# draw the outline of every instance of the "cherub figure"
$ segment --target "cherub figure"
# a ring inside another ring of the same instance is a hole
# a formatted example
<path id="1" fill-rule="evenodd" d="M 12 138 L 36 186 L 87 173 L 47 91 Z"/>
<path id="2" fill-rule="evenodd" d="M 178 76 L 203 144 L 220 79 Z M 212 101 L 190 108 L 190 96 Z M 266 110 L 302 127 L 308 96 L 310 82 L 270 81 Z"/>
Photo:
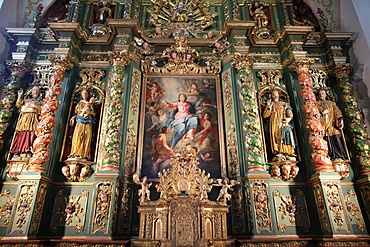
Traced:
<path id="1" fill-rule="evenodd" d="M 227 178 L 222 179 L 224 180 L 218 179 L 217 180 L 219 185 L 222 185 L 222 187 L 220 191 L 219 195 L 216 200 L 219 201 L 223 201 L 224 204 L 227 204 L 227 201 L 231 199 L 232 195 L 228 193 L 228 190 L 234 191 L 233 190 L 231 187 L 235 186 L 238 183 L 235 181 L 233 179 L 229 185 L 229 179 Z"/>
<path id="2" fill-rule="evenodd" d="M 135 173 L 133 176 L 133 181 L 137 184 L 141 185 L 141 189 L 139 189 L 138 194 L 140 198 L 139 199 L 139 203 L 142 204 L 147 201 L 150 201 L 150 192 L 149 188 L 151 187 L 152 183 L 151 181 L 149 184 L 147 183 L 148 179 L 145 175 L 142 180 L 141 182 L 137 174 Z"/>

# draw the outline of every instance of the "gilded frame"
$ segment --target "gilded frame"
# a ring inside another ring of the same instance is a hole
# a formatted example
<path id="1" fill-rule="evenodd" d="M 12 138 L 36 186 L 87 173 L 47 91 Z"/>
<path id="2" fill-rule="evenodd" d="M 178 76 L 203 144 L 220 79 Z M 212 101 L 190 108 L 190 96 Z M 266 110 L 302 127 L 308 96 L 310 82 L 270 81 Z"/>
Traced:
<path id="1" fill-rule="evenodd" d="M 200 163 L 199 167 L 204 169 L 211 174 L 212 178 L 226 177 L 226 162 L 224 136 L 224 125 L 220 78 L 218 75 L 172 75 L 144 74 L 142 82 L 142 92 L 140 112 L 139 137 L 139 144 L 137 160 L 137 172 L 140 177 L 146 176 L 152 180 L 156 180 L 159 172 L 170 167 L 170 158 L 172 154 L 168 153 L 162 154 L 163 160 L 156 164 L 160 156 L 159 152 L 163 151 L 163 140 L 162 143 L 162 148 L 157 149 L 158 135 L 166 135 L 167 142 L 169 147 L 173 147 L 174 153 L 186 149 L 190 145 L 197 148 L 198 155 Z M 171 120 L 167 121 L 167 125 L 162 123 L 157 124 L 154 131 L 148 130 L 153 126 L 152 115 L 159 117 L 158 109 L 169 115 L 161 118 L 171 118 L 171 116 L 176 119 L 176 115 L 172 111 L 178 107 L 166 105 L 178 102 L 180 93 L 186 93 L 187 97 L 186 102 L 191 103 L 194 109 L 189 110 L 195 112 L 193 114 L 198 116 L 199 122 L 199 127 L 195 132 L 194 139 L 189 138 L 185 138 L 188 132 L 182 136 L 178 142 L 174 141 L 173 135 L 177 130 L 176 124 L 171 126 Z M 206 113 L 210 113 L 207 118 L 211 116 L 210 122 L 212 123 L 213 133 L 207 132 L 207 136 L 203 138 L 203 134 L 197 135 L 202 129 L 206 120 L 200 125 L 200 119 L 205 118 Z M 201 96 L 191 95 L 189 89 L 193 83 L 198 85 Z M 153 81 L 160 88 L 157 95 L 152 90 Z M 168 134 L 162 133 L 164 124 L 171 130 Z M 204 140 L 199 144 L 200 139 L 205 139 L 207 144 L 206 145 Z M 203 102 L 198 101 L 203 97 Z M 153 94 L 158 98 L 152 98 Z M 208 144 L 214 145 L 210 148 Z M 153 102 L 158 103 L 153 105 Z"/>

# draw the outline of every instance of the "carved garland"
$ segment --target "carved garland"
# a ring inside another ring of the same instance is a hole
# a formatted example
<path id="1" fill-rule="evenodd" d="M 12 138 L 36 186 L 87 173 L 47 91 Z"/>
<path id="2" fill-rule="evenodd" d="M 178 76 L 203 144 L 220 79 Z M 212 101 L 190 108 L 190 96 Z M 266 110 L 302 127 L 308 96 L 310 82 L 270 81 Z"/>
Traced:
<path id="1" fill-rule="evenodd" d="M 109 78 L 109 88 L 107 98 L 108 105 L 106 119 L 105 118 L 106 133 L 102 133 L 106 136 L 104 143 L 104 155 L 102 165 L 102 170 L 118 170 L 118 164 L 120 160 L 121 152 L 120 148 L 121 138 L 121 127 L 123 123 L 123 116 L 122 112 L 124 106 L 122 98 L 123 98 L 124 90 L 125 73 L 124 69 L 129 63 L 129 57 L 127 52 L 122 51 L 120 52 L 113 52 L 109 54 L 112 65 L 112 69 Z"/>
<path id="2" fill-rule="evenodd" d="M 362 174 L 370 174 L 370 143 L 366 129 L 364 128 L 365 124 L 362 116 L 355 99 L 352 85 L 350 83 L 350 73 L 352 69 L 352 64 L 340 64 L 335 66 L 336 67 L 334 72 L 337 78 L 338 83 L 342 92 L 342 99 L 346 106 L 346 114 L 350 121 L 348 126 L 354 137 L 355 146 L 358 153 L 357 157 L 360 165 Z"/>
<path id="3" fill-rule="evenodd" d="M 261 180 L 257 180 L 252 183 L 252 192 L 254 204 L 254 211 L 256 223 L 256 233 L 260 233 L 264 230 L 269 231 L 267 232 L 272 232 L 272 223 L 271 214 L 268 195 L 268 184 Z"/>
<path id="4" fill-rule="evenodd" d="M 242 87 L 240 94 L 241 100 L 243 127 L 245 142 L 244 144 L 245 146 L 247 158 L 249 165 L 249 170 L 264 170 L 264 151 L 262 138 L 260 118 L 258 110 L 258 105 L 255 88 L 253 75 L 249 67 L 253 64 L 253 59 L 251 55 L 247 55 L 238 53 L 234 53 L 234 59 L 232 66 L 238 70 L 238 77 Z"/>
<path id="5" fill-rule="evenodd" d="M 136 131 L 134 127 L 134 121 L 132 120 L 129 124 L 127 129 L 127 133 L 129 133 L 129 134 L 127 138 L 126 145 L 125 144 L 126 149 L 124 161 L 124 165 L 125 173 L 128 175 L 133 175 L 134 171 L 135 159 L 137 147 L 136 135 Z"/>
<path id="6" fill-rule="evenodd" d="M 0 205 L 0 220 L 2 221 L 0 224 L 0 226 L 5 226 L 9 225 L 10 217 L 12 212 L 13 206 L 14 201 L 15 197 L 14 195 L 10 195 L 10 191 L 8 190 L 4 190 L 0 195 L 0 199 L 3 204 Z M 6 198 L 6 202 L 5 200 Z"/>
<path id="7" fill-rule="evenodd" d="M 95 208 L 95 212 L 93 218 L 92 234 L 96 234 L 98 232 L 108 233 L 109 224 L 108 224 L 110 220 L 109 217 L 110 207 L 112 199 L 112 195 L 114 194 L 113 186 L 112 182 L 108 181 L 101 181 L 97 186 L 97 192 Z"/>

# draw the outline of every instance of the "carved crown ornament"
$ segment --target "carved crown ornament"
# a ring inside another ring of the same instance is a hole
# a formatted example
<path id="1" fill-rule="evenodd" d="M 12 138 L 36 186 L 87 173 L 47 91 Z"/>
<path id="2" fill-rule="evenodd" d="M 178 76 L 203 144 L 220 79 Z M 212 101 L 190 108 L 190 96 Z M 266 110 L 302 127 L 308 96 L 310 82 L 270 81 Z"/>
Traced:
<path id="1" fill-rule="evenodd" d="M 221 61 L 215 56 L 209 56 L 201 58 L 197 50 L 187 45 L 187 40 L 184 35 L 180 35 L 180 37 L 175 37 L 176 43 L 168 48 L 164 50 L 161 56 L 146 56 L 142 61 L 141 68 L 144 73 L 151 73 L 168 74 L 172 73 L 181 74 L 219 74 L 221 71 Z"/>
<path id="2" fill-rule="evenodd" d="M 153 9 L 147 11 L 150 13 L 149 23 L 157 27 L 161 27 L 168 30 L 176 30 L 180 29 L 185 30 L 190 35 L 197 36 L 197 33 L 205 30 L 213 25 L 214 21 L 213 18 L 218 14 L 212 14 L 209 9 L 209 1 L 205 2 L 194 0 L 185 1 L 183 0 L 152 0 L 153 4 Z"/>
<path id="3" fill-rule="evenodd" d="M 220 186 L 221 188 L 217 199 L 221 204 L 226 205 L 227 201 L 231 199 L 231 195 L 227 192 L 235 185 L 239 184 L 239 182 L 234 180 L 229 181 L 229 178 L 218 179 L 215 181 L 203 170 L 198 167 L 199 163 L 199 159 L 195 150 L 188 146 L 179 152 L 175 152 L 171 160 L 171 168 L 164 170 L 158 174 L 159 178 L 159 183 L 155 185 L 156 189 L 160 193 L 160 197 L 158 201 L 159 204 L 169 202 L 179 197 L 184 196 L 188 197 L 193 201 L 204 203 L 215 203 L 208 200 L 208 194 L 211 190 L 213 186 Z M 139 179 L 138 174 L 134 174 L 133 179 L 135 183 L 141 185 L 139 192 L 140 197 L 139 201 L 141 205 L 148 203 L 150 200 L 150 193 L 149 189 L 152 185 L 152 182 L 148 183 L 147 177 L 143 177 L 142 181 Z"/>

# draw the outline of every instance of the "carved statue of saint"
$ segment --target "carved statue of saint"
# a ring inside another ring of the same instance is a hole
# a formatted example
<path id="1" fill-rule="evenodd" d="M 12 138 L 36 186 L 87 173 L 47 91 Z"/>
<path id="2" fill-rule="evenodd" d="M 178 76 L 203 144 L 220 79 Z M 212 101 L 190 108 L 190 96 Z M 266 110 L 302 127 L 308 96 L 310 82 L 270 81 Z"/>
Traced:
<path id="1" fill-rule="evenodd" d="M 176 8 L 173 14 L 172 19 L 173 21 L 178 22 L 187 22 L 188 20 L 188 15 L 185 4 L 184 4 L 183 0 L 179 0 L 176 6 Z"/>
<path id="2" fill-rule="evenodd" d="M 321 114 L 320 122 L 323 126 L 325 133 L 324 139 L 328 142 L 329 156 L 332 160 L 348 160 L 346 150 L 344 146 L 342 132 L 344 125 L 343 117 L 342 113 L 335 103 L 331 101 L 327 100 L 327 93 L 325 89 L 319 89 L 319 100 L 317 104 L 319 110 Z"/>
<path id="3" fill-rule="evenodd" d="M 263 27 L 268 25 L 268 18 L 263 9 L 264 8 L 263 4 L 257 1 L 255 3 L 254 1 L 254 6 L 250 7 L 249 10 L 250 15 L 253 19 L 253 20 L 257 21 L 257 27 Z"/>
<path id="4" fill-rule="evenodd" d="M 20 112 L 20 116 L 16 128 L 16 132 L 14 140 L 12 145 L 9 151 L 13 155 L 12 159 L 26 159 L 32 156 L 32 145 L 36 137 L 36 132 L 42 105 L 43 101 L 38 99 L 40 95 L 40 88 L 35 85 L 32 89 L 32 98 L 28 99 L 23 99 L 23 89 L 18 90 L 18 98 L 16 102 L 16 106 Z"/>
<path id="5" fill-rule="evenodd" d="M 267 104 L 262 117 L 269 120 L 269 132 L 271 147 L 271 153 L 277 156 L 280 155 L 294 157 L 295 155 L 295 145 L 296 147 L 293 131 L 293 126 L 290 124 L 293 119 L 293 114 L 291 106 L 286 102 L 280 101 L 279 97 L 279 93 L 276 89 L 271 92 L 271 99 L 267 99 Z"/>
<path id="6" fill-rule="evenodd" d="M 107 17 L 108 18 L 112 17 L 112 11 L 109 5 L 108 5 L 106 0 L 103 0 L 101 6 L 100 5 L 98 11 L 97 15 L 97 19 L 100 24 L 106 24 Z"/>
<path id="7" fill-rule="evenodd" d="M 86 90 L 81 90 L 81 96 L 82 98 L 78 104 L 76 105 L 75 110 L 76 115 L 70 119 L 70 125 L 72 126 L 76 123 L 72 138 L 72 142 L 71 151 L 69 158 L 77 158 L 89 160 L 91 159 L 91 145 L 93 128 L 92 127 L 92 120 L 95 115 L 94 104 L 95 100 L 92 96 L 89 100 L 89 92 Z"/>

